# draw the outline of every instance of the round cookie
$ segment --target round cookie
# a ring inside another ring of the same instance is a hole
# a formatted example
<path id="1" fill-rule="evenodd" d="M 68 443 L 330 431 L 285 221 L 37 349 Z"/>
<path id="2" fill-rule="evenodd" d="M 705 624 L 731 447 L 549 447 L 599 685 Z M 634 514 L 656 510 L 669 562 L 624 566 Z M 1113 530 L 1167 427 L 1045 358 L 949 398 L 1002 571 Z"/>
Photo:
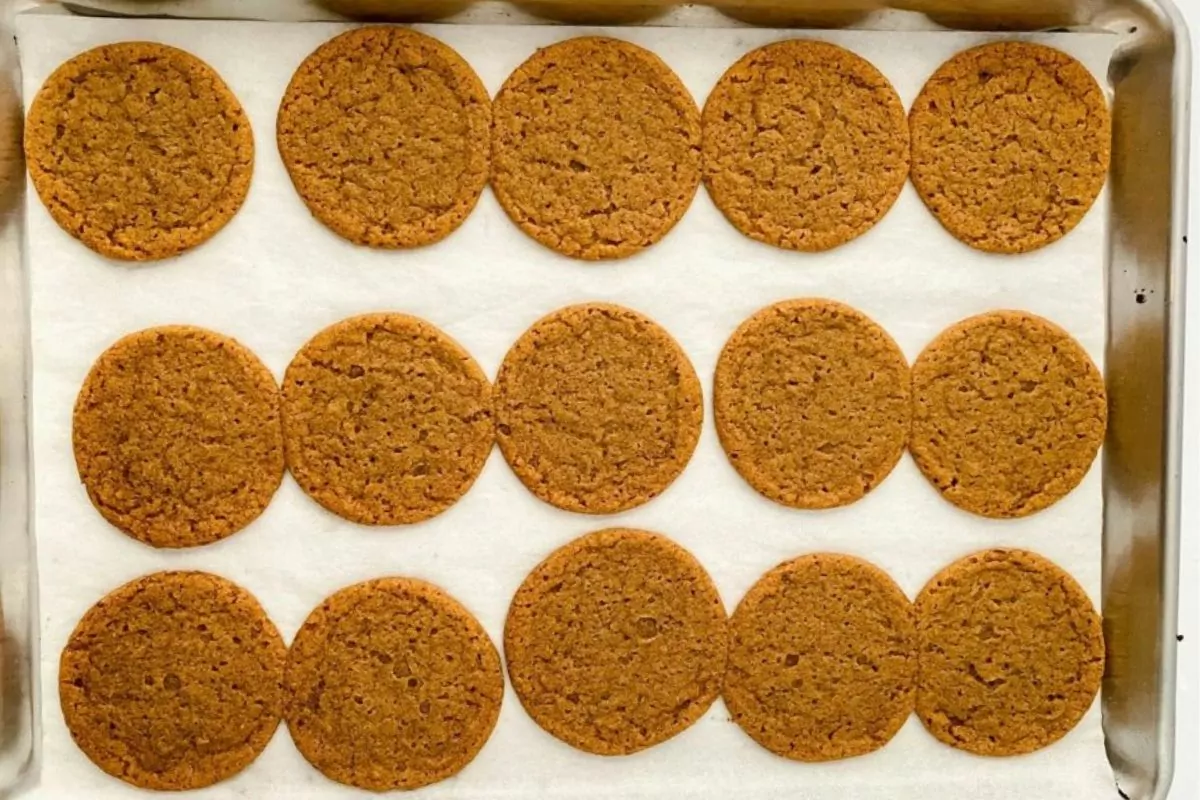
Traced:
<path id="1" fill-rule="evenodd" d="M 796 508 L 818 509 L 842 506 L 859 500 L 887 477 L 901 456 L 908 439 L 911 418 L 910 371 L 902 353 L 886 331 L 857 310 L 832 300 L 800 299 L 769 305 L 744 322 L 725 345 L 715 371 L 714 410 L 718 434 L 732 465 L 753 488 L 771 500 Z"/>
<path id="2" fill-rule="evenodd" d="M 471 762 L 486 743 L 497 721 L 505 686 L 500 661 L 492 641 L 471 613 L 441 589 L 422 581 L 402 578 L 382 578 L 353 585 L 330 596 L 308 616 L 289 650 L 285 682 L 287 697 L 285 716 L 296 748 L 316 768 L 333 781 L 373 791 L 417 788 L 451 777 Z"/>
<path id="3" fill-rule="evenodd" d="M 753 50 L 729 68 L 708 97 L 703 114 L 704 181 L 715 204 L 738 230 L 753 239 L 784 248 L 808 252 L 829 250 L 862 235 L 887 213 L 903 188 L 909 170 L 909 137 L 903 104 L 887 79 L 870 63 L 846 49 L 825 42 L 798 39 L 778 42 Z"/>
<path id="4" fill-rule="evenodd" d="M 643 531 L 612 529 L 585 535 L 556 550 L 527 576 L 512 600 L 505 627 L 504 645 L 510 680 L 525 710 L 546 732 L 579 749 L 600 755 L 622 755 L 642 750 L 676 736 L 701 717 L 720 693 L 726 660 L 727 618 L 720 598 L 708 574 L 692 555 L 665 537 Z"/>
<path id="5" fill-rule="evenodd" d="M 287 369 L 283 385 L 284 438 L 288 468 L 303 490 L 326 509 L 346 519 L 368 525 L 412 524 L 440 514 L 466 493 L 482 469 L 494 442 L 490 383 L 475 361 L 456 342 L 427 322 L 407 315 L 383 313 L 349 318 L 324 329 L 303 346 Z"/>
<path id="6" fill-rule="evenodd" d="M 513 345 L 501 365 L 496 382 L 497 439 L 504 457 L 525 486 L 539 498 L 564 510 L 598 514 L 616 513 L 643 504 L 663 492 L 685 468 L 699 439 L 703 414 L 701 385 L 689 360 L 669 334 L 651 320 L 631 310 L 610 304 L 592 303 L 563 308 L 539 320 Z"/>
<path id="7" fill-rule="evenodd" d="M 734 721 L 753 739 L 772 752 L 797 761 L 821 762 L 863 755 L 887 745 L 913 711 L 917 668 L 915 627 L 911 602 L 886 573 L 866 561 L 847 555 L 815 554 L 785 562 L 763 576 L 748 592 L 731 617 L 729 661 L 723 696 Z"/>
<path id="8" fill-rule="evenodd" d="M 1103 91 L 1085 67 L 1069 55 L 1040 44 L 1011 41 L 982 45 L 959 54 L 936 70 L 910 109 L 913 156 L 912 181 L 926 205 L 952 235 L 974 248 L 996 253 L 1023 253 L 1043 247 L 1063 237 L 1081 221 L 1101 191 L 1109 169 L 1111 145 L 1111 119 Z"/>
<path id="9" fill-rule="evenodd" d="M 654 54 L 628 42 L 600 37 L 580 37 L 542 48 L 513 72 L 496 97 L 494 106 L 492 186 L 502 207 L 521 229 L 545 246 L 571 257 L 591 260 L 627 257 L 661 240 L 684 215 L 700 182 L 700 116 L 693 99 L 676 75 Z"/>
<path id="10" fill-rule="evenodd" d="M 98 253 L 116 259 L 140 261 L 171 257 L 200 244 L 220 230 L 240 208 L 247 194 L 253 169 L 254 145 L 249 119 L 227 86 L 206 63 L 183 51 L 156 43 L 128 42 L 100 46 L 74 57 L 52 73 L 33 100 L 26 119 L 24 145 L 31 182 L 52 217 L 67 232 Z"/>
<path id="11" fill-rule="evenodd" d="M 73 445 L 78 474 L 94 506 L 106 520 L 130 536 L 155 547 L 186 547 L 213 543 L 242 529 L 263 512 L 283 478 L 284 460 L 278 389 L 274 377 L 256 356 L 232 338 L 191 326 L 167 326 L 143 330 L 123 337 L 97 358 L 78 395 L 73 414 Z"/>
<path id="12" fill-rule="evenodd" d="M 909 448 L 919 468 L 944 497 L 961 508 L 983 516 L 1001 518 L 1022 517 L 1044 509 L 1065 496 L 1083 480 L 1105 438 L 1107 403 L 1103 376 L 1085 352 L 1066 332 L 1043 318 L 1021 311 L 997 311 L 965 319 L 946 330 L 925 348 L 913 366 L 913 425 Z"/>
<path id="13" fill-rule="evenodd" d="M 486 89 L 468 64 L 454 51 L 437 40 L 407 28 L 375 26 L 349 30 L 321 46 L 302 63 L 290 81 L 279 108 L 276 133 L 280 155 L 301 198 L 319 221 L 349 241 L 374 247 L 409 248 L 438 242 L 460 226 L 475 206 L 488 178 L 491 108 Z"/>
<path id="14" fill-rule="evenodd" d="M 89 759 L 107 773 L 139 788 L 168 791 L 199 789 L 230 777 L 248 766 L 267 745 L 278 725 L 283 703 L 282 683 L 286 652 L 282 637 L 253 596 L 228 580 L 203 572 L 158 572 L 127 583 L 97 602 L 78 623 L 60 657 L 59 694 L 64 719 L 74 741 Z"/>
<path id="15" fill-rule="evenodd" d="M 1065 572 L 1041 556 L 1021 550 L 989 550 L 961 560 L 944 569 L 927 584 L 915 602 L 919 645 L 919 679 L 916 698 L 917 713 L 931 734 L 944 743 L 979 755 L 1008 756 L 1034 752 L 1060 739 L 1077 724 L 1090 707 L 1102 681 L 1105 655 L 1101 620 L 1083 589 Z"/>

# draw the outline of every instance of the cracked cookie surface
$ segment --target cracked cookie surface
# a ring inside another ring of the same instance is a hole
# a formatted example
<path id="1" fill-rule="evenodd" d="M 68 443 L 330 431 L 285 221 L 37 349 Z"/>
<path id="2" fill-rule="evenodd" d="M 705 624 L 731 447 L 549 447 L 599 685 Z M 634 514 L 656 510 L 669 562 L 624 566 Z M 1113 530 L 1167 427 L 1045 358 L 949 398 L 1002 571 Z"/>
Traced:
<path id="1" fill-rule="evenodd" d="M 219 76 L 199 58 L 169 46 L 145 42 L 124 42 L 91 49 L 62 64 L 45 82 L 33 100 L 26 119 L 24 142 L 30 180 L 54 221 L 93 250 L 111 258 L 138 261 L 160 259 L 179 254 L 209 239 L 235 215 L 246 197 L 253 169 L 254 147 L 250 124 L 240 104 Z"/>
<path id="2" fill-rule="evenodd" d="M 326 328 L 304 345 L 287 369 L 283 385 L 284 440 L 288 467 L 302 489 L 328 510 L 351 521 L 374 525 L 412 524 L 442 513 L 468 491 L 483 467 L 494 441 L 491 385 L 475 361 L 458 344 L 431 324 L 408 315 L 383 313 L 353 317 Z"/>

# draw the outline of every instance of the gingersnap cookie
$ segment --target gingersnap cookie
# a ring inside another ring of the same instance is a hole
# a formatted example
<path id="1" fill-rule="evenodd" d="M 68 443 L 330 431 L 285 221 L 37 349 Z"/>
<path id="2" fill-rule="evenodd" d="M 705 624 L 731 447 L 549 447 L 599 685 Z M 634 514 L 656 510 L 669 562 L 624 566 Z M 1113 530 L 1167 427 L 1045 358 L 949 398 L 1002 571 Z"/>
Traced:
<path id="1" fill-rule="evenodd" d="M 787 561 L 766 574 L 750 589 L 731 617 L 729 661 L 723 696 L 734 721 L 759 744 L 777 754 L 797 761 L 820 762 L 859 756 L 881 748 L 897 733 L 913 710 L 917 672 L 916 640 L 912 604 L 888 574 L 866 561 L 842 554 L 814 554 Z"/>
<path id="2" fill-rule="evenodd" d="M 109 774 L 140 788 L 170 791 L 198 789 L 233 776 L 249 765 L 268 744 L 280 720 L 283 699 L 282 686 L 286 649 L 282 638 L 253 595 L 230 581 L 207 572 L 156 572 L 123 585 L 92 606 L 76 626 L 59 660 L 59 695 L 64 719 L 74 741 L 92 762 Z"/>
<path id="3" fill-rule="evenodd" d="M 682 732 L 702 716 L 719 694 L 726 661 L 727 634 L 725 609 L 710 577 L 691 554 L 663 536 L 636 530 L 612 529 L 583 536 L 556 550 L 529 574 L 512 600 L 505 628 L 504 645 L 510 680 L 525 710 L 545 731 L 580 750 L 603 755 L 626 755 L 656 745 Z"/>
<path id="4" fill-rule="evenodd" d="M 407 28 L 375 26 L 349 30 L 321 46 L 299 66 L 284 94 L 277 117 L 277 142 L 282 159 L 301 198 L 319 221 L 349 241 L 374 247 L 409 248 L 438 242 L 460 226 L 475 206 L 488 178 L 491 111 L 489 97 L 480 79 L 457 53 L 437 40 Z"/>
<path id="5" fill-rule="evenodd" d="M 704 181 L 715 204 L 738 230 L 749 237 L 778 247 L 809 252 L 828 250 L 862 235 L 887 213 L 903 188 L 909 170 L 909 137 L 903 105 L 890 83 L 872 64 L 844 48 L 824 42 L 798 39 L 773 43 L 749 52 L 727 71 L 709 95 L 703 114 Z"/>
<path id="6" fill-rule="evenodd" d="M 915 602 L 919 648 L 919 679 L 916 697 L 917 713 L 931 734 L 948 745 L 980 755 L 1001 756 L 1025 754 L 1045 747 L 1066 735 L 1084 717 L 1101 685 L 1105 654 L 1101 621 L 1086 593 L 1068 574 L 1043 557 L 1023 550 L 996 549 L 978 553 L 948 566 L 928 583 Z"/>
<path id="7" fill-rule="evenodd" d="M 670 335 L 653 321 L 630 309 L 601 302 L 565 307 L 539 320 L 513 345 L 501 365 L 496 383 L 497 439 L 505 459 L 525 486 L 542 500 L 564 510 L 599 514 L 616 513 L 642 504 L 662 493 L 686 467 L 699 438 L 703 413 L 700 383 L 689 360 Z"/>
<path id="8" fill-rule="evenodd" d="M 284 460 L 278 389 L 274 377 L 252 352 L 233 339 L 199 327 L 163 326 L 127 335 L 108 348 L 95 362 L 77 397 L 73 418 L 73 446 L 78 473 L 92 503 L 106 520 L 133 538 L 156 547 L 179 548 L 213 543 L 242 529 L 263 512 L 283 478 Z"/>
<path id="9" fill-rule="evenodd" d="M 1107 403 L 1103 376 L 1086 353 L 1064 330 L 1044 319 L 1022 311 L 999 311 L 968 318 L 947 329 L 926 347 L 913 366 L 913 428 L 910 449 L 919 468 L 944 497 L 965 510 L 988 517 L 1022 517 L 1044 509 L 1065 496 L 1083 480 L 1105 438 Z"/>
<path id="10" fill-rule="evenodd" d="M 1041 44 L 1012 41 L 982 45 L 959 54 L 935 71 L 910 110 L 913 155 L 912 182 L 928 208 L 950 233 L 975 249 L 1001 253 L 1023 253 L 1043 247 L 1065 236 L 1081 221 L 1101 191 L 1109 169 L 1111 145 L 1111 120 L 1104 93 L 1088 70 L 1071 56 Z"/>
<path id="11" fill-rule="evenodd" d="M 685 213 L 700 182 L 700 115 L 690 94 L 670 68 L 654 54 L 628 42 L 602 37 L 582 37 L 554 44 L 535 53 L 508 78 L 494 103 L 492 186 L 503 209 L 523 231 L 545 246 L 571 257 L 591 260 L 627 257 L 661 240 Z"/>
<path id="12" fill-rule="evenodd" d="M 292 644 L 287 658 L 285 719 L 298 750 L 315 768 L 334 781 L 373 791 L 416 788 L 449 778 L 470 763 L 486 743 L 497 720 L 505 686 L 499 657 L 488 635 L 470 612 L 438 587 L 416 579 L 382 578 L 353 585 L 332 595 L 310 614 Z"/>
<path id="13" fill-rule="evenodd" d="M 64 63 L 46 80 L 30 106 L 26 120 L 24 145 L 31 182 L 51 216 L 64 230 L 100 254 L 117 259 L 141 261 L 172 257 L 209 239 L 233 217 L 246 198 L 253 170 L 254 146 L 249 120 L 234 95 L 213 69 L 192 54 L 158 43 L 125 42 L 96 47 Z"/>
<path id="14" fill-rule="evenodd" d="M 725 345 L 717 364 L 714 383 L 714 409 L 718 434 L 731 464 L 754 489 L 773 501 L 796 508 L 821 509 L 854 503 L 885 479 L 897 463 L 908 440 L 911 413 L 909 368 L 901 351 L 885 330 L 857 310 L 832 300 L 802 299 L 781 302 L 761 310 L 743 323 Z"/>
<path id="15" fill-rule="evenodd" d="M 326 509 L 348 520 L 369 525 L 393 525 L 419 522 L 442 513 L 466 493 L 482 469 L 494 441 L 490 384 L 476 362 L 453 340 L 430 323 L 404 314 L 380 313 L 349 318 L 324 329 L 304 345 L 288 367 L 283 384 L 284 437 L 288 468 L 303 490 Z"/>

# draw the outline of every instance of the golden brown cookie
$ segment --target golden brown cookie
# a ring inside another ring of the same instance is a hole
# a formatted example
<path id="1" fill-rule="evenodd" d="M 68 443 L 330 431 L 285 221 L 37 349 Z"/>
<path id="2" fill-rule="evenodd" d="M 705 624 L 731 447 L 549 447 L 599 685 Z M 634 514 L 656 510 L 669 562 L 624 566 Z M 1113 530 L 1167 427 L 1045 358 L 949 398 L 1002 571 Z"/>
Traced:
<path id="1" fill-rule="evenodd" d="M 561 509 L 587 513 L 615 513 L 643 504 L 663 492 L 685 468 L 698 442 L 703 415 L 702 388 L 689 360 L 669 334 L 651 320 L 629 309 L 601 302 L 565 307 L 539 320 L 512 346 L 500 368 L 496 384 L 497 437 L 504 457 L 525 486 L 539 498 Z"/>
<path id="2" fill-rule="evenodd" d="M 407 248 L 438 242 L 460 226 L 473 209 L 488 179 L 490 103 L 485 87 L 467 63 L 451 48 L 428 36 L 406 28 L 377 26 L 353 29 L 323 44 L 300 65 L 284 94 L 277 117 L 277 143 L 283 161 L 300 196 L 317 219 L 347 240 L 374 247 Z"/>
<path id="3" fill-rule="evenodd" d="M 524 708 L 539 726 L 564 742 L 587 752 L 605 755 L 628 754 L 656 745 L 682 732 L 702 716 L 719 694 L 726 662 L 727 620 L 723 604 L 708 574 L 690 553 L 663 536 L 636 530 L 612 529 L 583 536 L 556 550 L 528 575 L 512 600 L 505 628 L 504 645 L 510 680 Z"/>
<path id="4" fill-rule="evenodd" d="M 591 260 L 627 257 L 661 240 L 680 219 L 690 204 L 700 181 L 700 123 L 696 104 L 677 76 L 656 55 L 631 43 L 602 37 L 582 37 L 554 44 L 535 53 L 508 78 L 494 102 L 492 186 L 502 207 L 521 229 L 545 246 L 572 257 Z"/>
<path id="5" fill-rule="evenodd" d="M 927 346 L 913 366 L 913 430 L 909 449 L 922 472 L 947 499 L 964 510 L 990 517 L 1023 517 L 1052 505 L 1076 487 L 1088 471 L 1106 434 L 1107 406 L 1104 378 L 1086 353 L 1065 331 L 1045 319 L 1020 311 L 997 311 L 965 319 L 946 330 Z"/>
<path id="6" fill-rule="evenodd" d="M 76 400 L 73 419 L 73 445 L 78 474 L 94 506 L 112 524 L 130 536 L 153 546 L 173 548 L 209 544 L 241 530 L 263 512 L 283 478 L 284 460 L 278 389 L 273 375 L 249 350 L 233 339 L 205 329 L 187 326 L 166 326 L 143 330 L 123 337 L 104 352 L 93 365 Z"/>
<path id="7" fill-rule="evenodd" d="M 1025 754 L 1045 747 L 1066 735 L 1089 709 L 1102 681 L 1105 654 L 1101 621 L 1085 592 L 1068 574 L 1043 557 L 1021 550 L 988 550 L 953 563 L 933 578 L 920 593 L 915 604 L 919 645 L 919 677 L 916 700 L 917 712 L 927 729 L 941 742 L 979 755 L 1002 756 Z"/>
<path id="8" fill-rule="evenodd" d="M 777 754 L 797 761 L 820 762 L 859 756 L 881 748 L 897 733 L 913 710 L 917 667 L 916 640 L 912 604 L 888 574 L 866 561 L 842 554 L 814 554 L 787 561 L 766 574 L 750 589 L 731 617 L 729 662 L 723 696 L 734 721 L 759 744 Z"/>
<path id="9" fill-rule="evenodd" d="M 1062 238 L 1080 222 L 1101 191 L 1108 171 L 1111 146 L 1111 120 L 1104 93 L 1088 70 L 1071 56 L 1044 45 L 1014 41 L 988 44 L 965 51 L 944 64 L 930 78 L 910 111 L 913 155 L 912 182 L 927 206 L 949 232 L 973 248 L 998 253 L 1022 253 L 1042 247 Z"/>
<path id="10" fill-rule="evenodd" d="M 235 775 L 252 762 L 270 741 L 282 713 L 282 683 L 286 653 L 282 637 L 251 593 L 222 577 L 202 572 L 158 572 L 127 583 L 97 602 L 79 621 L 60 657 L 59 694 L 64 719 L 73 739 L 88 758 L 105 772 L 138 787 L 157 790 L 188 790 L 204 787 Z"/>
<path id="11" fill-rule="evenodd" d="M 802 299 L 781 302 L 761 310 L 744 322 L 724 346 L 715 372 L 714 409 L 718 434 L 732 465 L 753 488 L 772 500 L 791 507 L 815 509 L 842 506 L 860 499 L 887 477 L 903 453 L 909 435 L 911 410 L 909 368 L 904 356 L 887 332 L 857 310 L 832 300 Z"/>
<path id="12" fill-rule="evenodd" d="M 297 749 L 315 767 L 333 781 L 375 791 L 417 788 L 451 777 L 471 762 L 487 741 L 497 721 L 504 690 L 500 660 L 494 645 L 476 619 L 452 597 L 433 585 L 414 579 L 384 578 L 353 585 L 330 596 L 308 616 L 289 650 L 286 674 L 286 720 Z"/>
<path id="13" fill-rule="evenodd" d="M 862 235 L 887 213 L 903 188 L 909 169 L 909 137 L 903 105 L 889 81 L 870 63 L 846 49 L 825 42 L 798 39 L 778 42 L 753 50 L 728 69 L 709 96 L 703 111 L 704 180 L 715 204 L 738 230 L 751 238 L 783 248 L 804 251 L 825 251 Z"/>
<path id="14" fill-rule="evenodd" d="M 62 64 L 44 83 L 30 106 L 25 127 L 25 152 L 32 184 L 52 217 L 66 231 L 100 254 L 117 259 L 141 261 L 171 257 L 208 240 L 235 215 L 247 195 L 253 169 L 254 147 L 249 119 L 227 86 L 206 63 L 184 51 L 156 43 L 124 42 L 94 48 Z"/>
<path id="15" fill-rule="evenodd" d="M 303 490 L 329 511 L 355 522 L 372 525 L 392 525 L 418 522 L 440 514 L 466 493 L 482 469 L 494 441 L 490 383 L 475 361 L 453 339 L 423 320 L 400 314 L 380 313 L 349 318 L 324 329 L 303 346 L 287 369 L 283 385 L 284 436 L 288 468 Z"/>

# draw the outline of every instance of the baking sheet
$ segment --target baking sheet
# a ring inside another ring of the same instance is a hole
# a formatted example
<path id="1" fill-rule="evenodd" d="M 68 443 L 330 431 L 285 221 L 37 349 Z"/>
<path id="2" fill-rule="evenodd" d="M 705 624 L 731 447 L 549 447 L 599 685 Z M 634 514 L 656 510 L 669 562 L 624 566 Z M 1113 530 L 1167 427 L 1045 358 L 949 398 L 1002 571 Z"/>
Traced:
<path id="1" fill-rule="evenodd" d="M 1077 491 L 1046 511 L 1016 522 L 976 519 L 939 498 L 906 455 L 886 482 L 859 503 L 832 511 L 802 512 L 760 498 L 729 467 L 711 422 L 711 377 L 721 346 L 742 320 L 764 305 L 790 297 L 821 296 L 845 301 L 873 317 L 892 334 L 911 361 L 943 327 L 972 314 L 1004 307 L 1032 310 L 1064 326 L 1103 367 L 1107 191 L 1073 234 L 1048 248 L 1016 258 L 974 252 L 944 233 L 908 185 L 892 210 L 870 233 L 834 251 L 817 255 L 785 252 L 742 237 L 724 220 L 702 189 L 676 229 L 657 246 L 621 263 L 583 264 L 560 257 L 518 232 L 488 191 L 460 230 L 438 245 L 416 251 L 375 251 L 350 245 L 313 220 L 294 191 L 274 147 L 274 113 L 292 71 L 308 53 L 347 25 L 109 20 L 26 13 L 16 23 L 27 100 L 58 64 L 90 46 L 128 39 L 157 40 L 187 49 L 214 65 L 243 103 L 253 126 L 257 149 L 254 181 L 243 209 L 215 239 L 173 261 L 144 266 L 106 262 L 59 230 L 31 191 L 26 218 L 32 316 L 35 507 L 40 576 L 43 767 L 31 798 L 122 798 L 138 793 L 92 766 L 70 740 L 57 703 L 57 658 L 76 621 L 94 601 L 126 580 L 160 569 L 207 569 L 233 579 L 254 592 L 289 641 L 312 607 L 341 586 L 386 574 L 419 576 L 443 586 L 472 610 L 499 644 L 508 601 L 527 572 L 555 547 L 591 530 L 617 525 L 659 530 L 691 550 L 710 571 L 730 611 L 759 575 L 786 558 L 821 550 L 858 554 L 887 570 L 911 597 L 941 566 L 991 545 L 1028 547 L 1068 569 L 1100 605 L 1102 498 L 1099 458 Z M 705 384 L 707 418 L 696 454 L 676 484 L 649 505 L 618 515 L 592 518 L 555 510 L 526 492 L 495 450 L 473 489 L 445 514 L 415 527 L 361 528 L 324 512 L 287 477 L 267 512 L 246 530 L 218 544 L 187 551 L 154 551 L 118 533 L 94 511 L 77 479 L 69 438 L 73 400 L 92 362 L 116 337 L 166 322 L 202 325 L 240 338 L 280 377 L 294 353 L 317 330 L 348 315 L 394 309 L 423 316 L 458 339 L 493 377 L 508 346 L 538 317 L 562 305 L 586 300 L 619 302 L 652 316 L 678 338 Z M 1103 746 L 1099 701 L 1066 739 L 1036 754 L 1010 759 L 981 759 L 936 743 L 913 716 L 888 747 L 864 757 L 819 766 L 791 763 L 758 747 L 731 722 L 719 700 L 695 726 L 669 742 L 633 756 L 607 759 L 575 751 L 544 733 L 524 714 L 510 688 L 491 742 L 461 774 L 419 793 L 434 798 L 567 797 L 763 797 L 913 800 L 937 795 L 992 800 L 1029 796 L 1093 800 L 1115 793 Z M 700 104 L 725 68 L 752 47 L 799 33 L 773 30 L 417 25 L 459 50 L 494 94 L 508 74 L 537 47 L 587 32 L 619 36 L 652 49 L 674 68 Z M 875 62 L 909 104 L 935 66 L 965 47 L 996 37 L 984 34 L 827 31 L 806 34 L 845 45 Z M 301 759 L 282 725 L 262 757 L 235 778 L 188 797 L 321 798 L 367 796 L 328 781 Z M 1071 52 L 1103 80 L 1116 38 L 1106 34 L 1044 34 L 1029 37 Z"/>

